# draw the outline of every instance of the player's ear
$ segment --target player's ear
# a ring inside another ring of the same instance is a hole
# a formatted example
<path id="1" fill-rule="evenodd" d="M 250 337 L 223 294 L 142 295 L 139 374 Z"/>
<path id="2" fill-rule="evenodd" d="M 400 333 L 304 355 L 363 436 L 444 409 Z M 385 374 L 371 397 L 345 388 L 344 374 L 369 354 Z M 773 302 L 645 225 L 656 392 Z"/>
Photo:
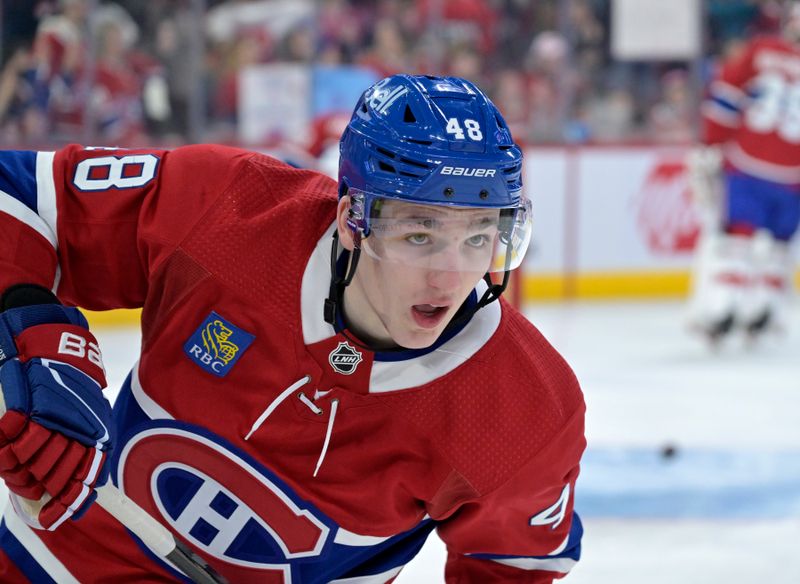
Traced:
<path id="1" fill-rule="evenodd" d="M 339 238 L 341 244 L 346 250 L 351 251 L 354 249 L 354 243 L 352 229 L 348 226 L 347 221 L 351 205 L 351 197 L 348 195 L 344 195 L 339 200 L 337 208 L 337 214 L 336 219 Z"/>

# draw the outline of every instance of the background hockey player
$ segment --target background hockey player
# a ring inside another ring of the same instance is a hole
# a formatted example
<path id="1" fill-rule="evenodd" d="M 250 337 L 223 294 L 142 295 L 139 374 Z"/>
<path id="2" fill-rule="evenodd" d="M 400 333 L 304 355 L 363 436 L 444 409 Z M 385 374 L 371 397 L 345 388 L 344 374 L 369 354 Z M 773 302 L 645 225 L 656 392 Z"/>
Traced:
<path id="1" fill-rule="evenodd" d="M 584 445 L 582 393 L 570 368 L 534 327 L 499 297 L 505 284 L 491 284 L 490 272 L 506 277 L 522 260 L 530 239 L 531 209 L 521 185 L 522 158 L 499 112 L 480 90 L 464 79 L 396 75 L 379 82 L 364 93 L 342 138 L 339 185 L 316 172 L 295 169 L 263 155 L 219 146 L 189 146 L 170 151 L 67 148 L 55 153 L 0 152 L 0 284 L 4 312 L 0 316 L 0 383 L 7 413 L 0 419 L 0 474 L 13 494 L 0 529 L 0 582 L 157 582 L 179 580 L 179 576 L 92 502 L 94 487 L 110 476 L 119 489 L 176 532 L 230 582 L 391 582 L 435 528 L 448 547 L 448 582 L 548 582 L 567 573 L 580 555 L 581 524 L 573 509 L 575 482 Z M 100 391 L 105 382 L 100 350 L 75 305 L 97 310 L 142 306 L 142 351 L 111 412 Z M 41 510 L 31 515 L 22 502 L 41 499 Z"/>
<path id="2" fill-rule="evenodd" d="M 800 220 L 800 46 L 800 2 L 787 4 L 782 36 L 756 37 L 724 64 L 718 77 L 711 84 L 703 110 L 706 148 L 693 152 L 689 164 L 694 189 L 713 211 L 698 250 L 691 308 L 693 324 L 715 341 L 740 326 L 752 336 L 782 327 L 783 307 L 792 287 L 789 245 Z"/>

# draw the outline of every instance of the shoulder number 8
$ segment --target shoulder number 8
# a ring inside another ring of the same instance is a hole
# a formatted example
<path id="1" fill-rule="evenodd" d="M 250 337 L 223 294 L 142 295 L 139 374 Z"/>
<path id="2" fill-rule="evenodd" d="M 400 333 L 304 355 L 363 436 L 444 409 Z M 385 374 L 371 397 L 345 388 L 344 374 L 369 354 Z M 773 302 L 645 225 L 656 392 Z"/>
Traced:
<path id="1" fill-rule="evenodd" d="M 149 154 L 131 155 L 119 157 L 109 156 L 85 159 L 77 165 L 73 182 L 77 188 L 83 191 L 101 191 L 113 188 L 122 189 L 143 187 L 154 178 L 159 160 L 155 155 Z"/>

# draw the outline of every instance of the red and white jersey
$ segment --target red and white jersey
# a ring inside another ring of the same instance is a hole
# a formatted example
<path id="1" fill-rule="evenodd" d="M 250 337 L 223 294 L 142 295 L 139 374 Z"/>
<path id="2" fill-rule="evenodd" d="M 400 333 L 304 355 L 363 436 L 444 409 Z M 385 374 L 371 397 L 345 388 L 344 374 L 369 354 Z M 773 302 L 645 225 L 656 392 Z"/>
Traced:
<path id="1" fill-rule="evenodd" d="M 705 143 L 722 144 L 727 164 L 743 172 L 767 180 L 788 184 L 800 184 L 800 48 L 779 37 L 759 37 L 750 42 L 736 57 L 724 64 L 719 76 L 709 87 L 709 95 L 703 106 L 705 126 Z"/>
<path id="2" fill-rule="evenodd" d="M 118 431 L 112 458 L 112 478 L 121 490 L 186 541 L 231 583 L 391 582 L 435 528 L 448 547 L 447 582 L 549 582 L 567 572 L 579 558 L 581 526 L 572 504 L 584 441 L 584 401 L 573 371 L 531 323 L 502 300 L 479 310 L 463 328 L 428 350 L 381 354 L 355 347 L 323 320 L 323 303 L 330 285 L 330 246 L 337 200 L 335 183 L 323 175 L 290 167 L 266 156 L 224 147 L 190 146 L 171 151 L 83 149 L 74 145 L 56 153 L 0 152 L 0 288 L 27 281 L 54 288 L 64 302 L 97 310 L 142 306 L 142 352 L 114 406 Z M 73 582 L 175 582 L 176 574 L 95 504 L 81 520 L 67 522 L 54 532 L 34 531 L 8 509 L 0 533 L 0 581 Z"/>

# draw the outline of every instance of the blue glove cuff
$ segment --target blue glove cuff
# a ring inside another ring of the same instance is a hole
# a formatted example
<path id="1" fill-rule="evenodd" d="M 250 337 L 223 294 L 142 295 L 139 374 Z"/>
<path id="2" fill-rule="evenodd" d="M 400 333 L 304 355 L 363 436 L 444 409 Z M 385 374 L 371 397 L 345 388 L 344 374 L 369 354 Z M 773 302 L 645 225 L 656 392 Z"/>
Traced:
<path id="1" fill-rule="evenodd" d="M 28 387 L 26 374 L 21 363 L 17 360 L 12 360 L 2 367 L 0 367 L 0 383 L 5 404 L 6 410 L 15 410 L 29 416 L 31 409 L 31 397 Z"/>
<path id="2" fill-rule="evenodd" d="M 66 324 L 77 325 L 88 329 L 88 323 L 79 309 L 55 304 L 39 304 L 10 309 L 0 313 L 0 365 L 18 354 L 14 339 L 18 335 L 25 329 L 34 326 L 44 324 Z"/>

